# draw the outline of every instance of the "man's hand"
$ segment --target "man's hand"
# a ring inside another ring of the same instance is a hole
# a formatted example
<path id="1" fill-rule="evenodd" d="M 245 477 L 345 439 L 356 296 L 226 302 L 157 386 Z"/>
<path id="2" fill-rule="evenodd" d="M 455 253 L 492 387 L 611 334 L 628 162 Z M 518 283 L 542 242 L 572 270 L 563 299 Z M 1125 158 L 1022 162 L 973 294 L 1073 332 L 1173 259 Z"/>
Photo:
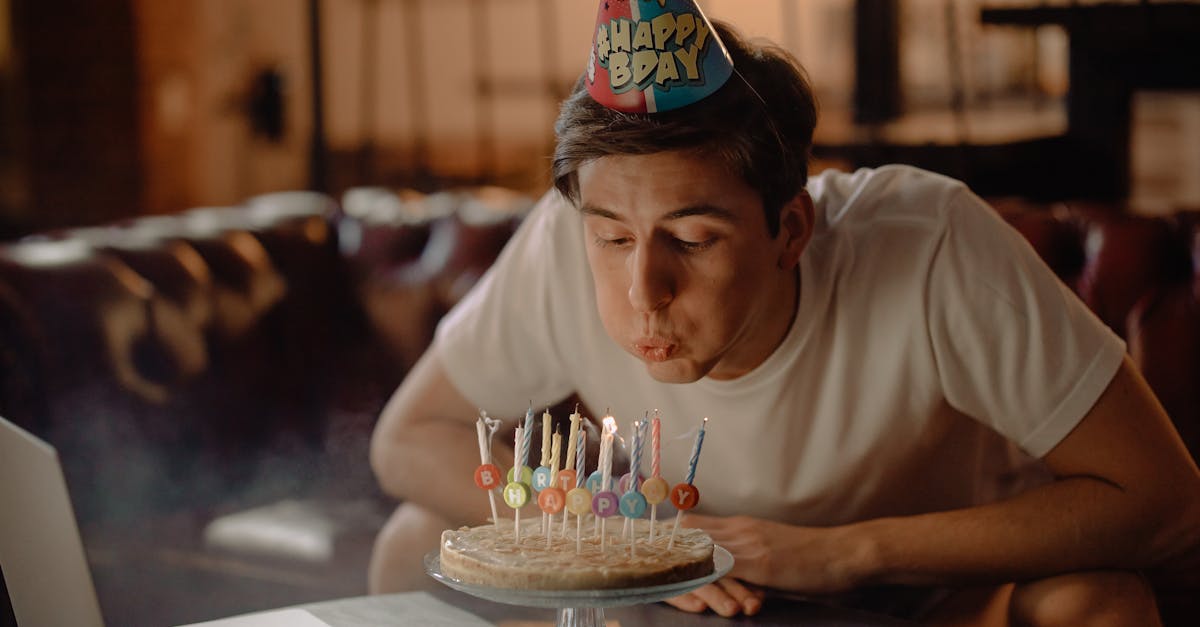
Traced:
<path id="1" fill-rule="evenodd" d="M 840 544 L 837 528 L 810 528 L 793 526 L 750 517 L 714 517 L 689 514 L 682 519 L 682 525 L 703 529 L 712 537 L 715 543 L 730 551 L 736 561 L 730 575 L 722 580 L 668 601 L 672 605 L 685 611 L 700 612 L 710 608 L 724 616 L 732 616 L 740 611 L 751 615 L 760 610 L 764 594 L 759 586 L 815 594 L 827 594 L 848 591 L 861 583 L 853 561 L 859 552 Z"/>
<path id="2" fill-rule="evenodd" d="M 759 588 L 746 585 L 732 577 L 725 577 L 712 584 L 708 584 L 696 590 L 665 601 L 671 605 L 686 612 L 700 613 L 710 608 L 720 615 L 726 617 L 731 617 L 741 613 L 751 616 L 757 614 L 762 607 L 764 592 Z"/>

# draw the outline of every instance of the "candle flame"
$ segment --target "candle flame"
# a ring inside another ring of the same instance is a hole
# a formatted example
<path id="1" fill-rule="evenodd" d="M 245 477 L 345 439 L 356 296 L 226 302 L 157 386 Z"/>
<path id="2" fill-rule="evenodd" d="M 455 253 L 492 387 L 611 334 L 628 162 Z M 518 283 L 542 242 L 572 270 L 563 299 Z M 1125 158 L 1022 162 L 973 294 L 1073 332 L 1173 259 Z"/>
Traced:
<path id="1" fill-rule="evenodd" d="M 603 428 L 606 432 L 615 434 L 617 431 L 616 419 L 611 416 L 605 416 L 603 419 Z"/>

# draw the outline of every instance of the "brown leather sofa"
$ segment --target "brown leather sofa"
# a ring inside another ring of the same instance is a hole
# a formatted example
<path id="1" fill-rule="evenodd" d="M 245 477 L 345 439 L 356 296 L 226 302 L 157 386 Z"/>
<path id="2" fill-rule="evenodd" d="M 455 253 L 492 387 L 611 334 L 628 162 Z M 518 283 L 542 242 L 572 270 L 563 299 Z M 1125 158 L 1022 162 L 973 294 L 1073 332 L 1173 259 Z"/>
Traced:
<path id="1" fill-rule="evenodd" d="M 184 508 L 216 507 L 239 494 L 247 504 L 325 485 L 333 490 L 350 475 L 361 493 L 374 488 L 365 459 L 367 437 L 383 402 L 430 339 L 436 322 L 494 260 L 532 200 L 508 190 L 481 187 L 431 195 L 407 194 L 408 213 L 345 211 L 329 197 L 307 192 L 286 192 L 251 198 L 238 207 L 203 207 L 168 216 L 148 216 L 104 225 L 42 233 L 0 246 L 0 413 L 29 428 L 58 446 L 81 519 L 107 521 Z"/>
<path id="2" fill-rule="evenodd" d="M 1183 211 L 1167 216 L 1148 216 L 1135 214 L 1122 207 L 1074 203 L 1041 205 L 999 200 L 993 203 L 1067 285 L 1109 326 L 1127 341 L 1129 352 L 1162 402 L 1195 459 L 1200 459 L 1200 302 L 1200 222 L 1196 213 Z"/>
<path id="3" fill-rule="evenodd" d="M 341 204 L 314 192 L 282 192 L 248 199 L 241 207 L 199 208 L 168 216 L 148 216 L 106 225 L 44 233 L 0 246 L 0 411 L 60 445 L 68 474 L 78 481 L 82 514 L 102 517 L 120 513 L 217 501 L 244 485 L 263 457 L 298 460 L 281 466 L 279 474 L 293 473 L 287 488 L 313 479 L 331 439 L 344 443 L 339 468 L 353 467 L 383 401 L 428 344 L 438 321 L 494 261 L 534 199 L 500 188 L 457 189 L 428 194 L 359 187 L 346 193 Z M 1194 212 L 1149 218 L 1115 207 L 1076 203 L 1041 205 L 1013 199 L 993 199 L 998 210 L 1100 318 L 1128 341 L 1129 350 L 1158 394 L 1193 454 L 1200 454 L 1200 309 L 1197 303 L 1200 221 Z"/>

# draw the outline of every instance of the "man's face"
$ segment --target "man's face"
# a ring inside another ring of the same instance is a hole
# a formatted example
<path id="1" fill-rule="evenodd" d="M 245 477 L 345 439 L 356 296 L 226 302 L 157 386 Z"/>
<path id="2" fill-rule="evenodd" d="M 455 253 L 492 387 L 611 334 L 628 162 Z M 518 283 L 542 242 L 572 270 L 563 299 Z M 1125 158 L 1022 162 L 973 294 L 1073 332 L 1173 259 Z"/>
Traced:
<path id="1" fill-rule="evenodd" d="M 786 334 L 795 307 L 795 263 L 806 237 L 809 223 L 797 220 L 795 202 L 788 206 L 779 236 L 769 236 L 759 193 L 715 163 L 684 152 L 665 152 L 648 155 L 604 157 L 585 164 L 577 173 L 588 257 L 594 279 L 599 312 L 606 331 L 620 346 L 644 362 L 651 377 L 664 382 L 688 383 L 705 376 L 726 380 L 744 375 L 767 358 Z"/>

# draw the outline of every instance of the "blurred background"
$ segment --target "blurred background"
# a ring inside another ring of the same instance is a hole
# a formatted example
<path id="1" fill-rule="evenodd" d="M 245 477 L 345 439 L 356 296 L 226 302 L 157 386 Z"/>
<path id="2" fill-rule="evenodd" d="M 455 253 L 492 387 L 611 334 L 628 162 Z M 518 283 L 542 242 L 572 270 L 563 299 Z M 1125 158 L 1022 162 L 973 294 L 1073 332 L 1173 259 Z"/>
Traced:
<path id="1" fill-rule="evenodd" d="M 367 438 L 383 403 L 427 344 L 437 321 L 488 267 L 531 204 L 548 188 L 556 108 L 584 67 L 597 9 L 588 0 L 0 0 L 0 413 L 51 441 L 60 451 L 106 616 L 113 625 L 170 624 L 364 592 L 370 539 L 395 503 L 379 493 L 366 465 Z M 1200 449 L 1200 314 L 1196 286 L 1200 214 L 1200 2 L 973 0 L 701 0 L 708 15 L 790 49 L 807 68 L 820 103 L 813 170 L 909 163 L 961 178 L 991 202 L 1098 315 L 1124 338 L 1194 453 Z"/>
<path id="2" fill-rule="evenodd" d="M 184 0 L 29 1 L 1 0 L 0 16 L 0 231 L 10 237 L 53 226 L 93 223 L 129 215 L 176 212 L 185 207 L 234 203 L 254 194 L 282 189 L 316 189 L 337 194 L 354 185 L 380 184 L 435 188 L 451 182 L 492 182 L 535 192 L 545 187 L 556 105 L 581 70 L 595 15 L 590 3 L 564 0 Z M 701 3 L 713 18 L 729 19 L 749 35 L 768 37 L 794 52 L 809 70 L 822 106 L 817 153 L 855 167 L 890 157 L 920 160 L 986 184 L 985 192 L 1129 198 L 1154 211 L 1200 201 L 1197 134 L 1196 50 L 1172 45 L 1154 29 L 1168 27 L 1184 32 L 1191 23 L 1144 17 L 1063 14 L 1062 9 L 1101 3 L 958 0 L 710 0 Z M 1053 148 L 1090 165 L 1087 173 L 1060 161 L 1051 175 L 1018 151 L 1030 165 L 993 163 L 1010 153 L 998 149 L 1066 137 L 1079 141 Z M 1086 89 L 1097 101 L 1071 106 L 1072 90 Z M 1088 85 L 1071 85 L 1073 69 Z M 953 159 L 936 151 L 956 146 Z"/>

